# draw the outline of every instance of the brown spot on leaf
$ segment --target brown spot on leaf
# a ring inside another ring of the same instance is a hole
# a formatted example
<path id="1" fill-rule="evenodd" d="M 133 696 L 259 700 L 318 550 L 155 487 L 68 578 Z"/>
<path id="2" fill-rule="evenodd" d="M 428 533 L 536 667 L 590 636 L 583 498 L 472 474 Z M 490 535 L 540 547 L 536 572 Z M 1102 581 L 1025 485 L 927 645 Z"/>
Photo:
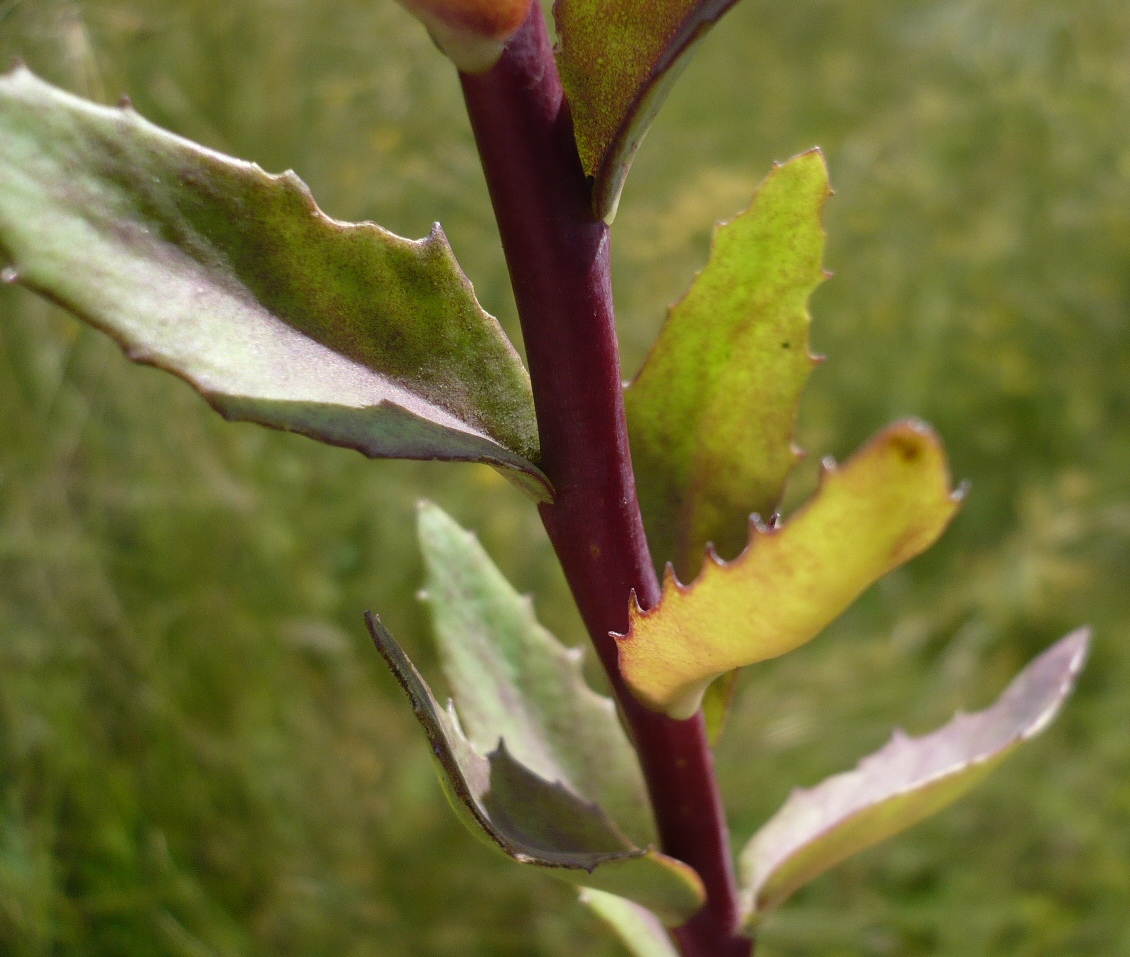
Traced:
<path id="1" fill-rule="evenodd" d="M 891 446 L 905 463 L 913 463 L 920 459 L 924 451 L 920 440 L 916 437 L 906 434 L 895 433 L 891 437 Z"/>

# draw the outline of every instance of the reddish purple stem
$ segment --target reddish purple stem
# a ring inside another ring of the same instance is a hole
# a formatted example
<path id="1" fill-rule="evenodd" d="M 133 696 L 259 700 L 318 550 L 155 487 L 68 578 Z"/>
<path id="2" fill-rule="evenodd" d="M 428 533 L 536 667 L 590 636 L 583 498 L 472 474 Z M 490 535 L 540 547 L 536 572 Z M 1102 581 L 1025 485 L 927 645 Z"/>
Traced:
<path id="1" fill-rule="evenodd" d="M 541 515 L 601 661 L 611 681 L 641 761 L 655 811 L 663 851 L 693 866 L 707 886 L 707 906 L 673 934 L 684 957 L 750 957 L 752 943 L 738 933 L 739 915 L 728 833 L 702 717 L 680 722 L 643 708 L 628 690 L 620 674 L 613 632 L 626 630 L 630 592 L 634 590 L 645 609 L 657 603 L 660 592 L 643 529 L 628 446 L 610 280 L 608 227 L 592 214 L 590 190 L 578 156 L 570 119 L 539 4 L 534 3 L 529 17 L 496 66 L 487 73 L 460 78 L 499 227 L 525 339 L 541 439 L 542 467 L 557 491 L 554 504 L 541 506 Z"/>

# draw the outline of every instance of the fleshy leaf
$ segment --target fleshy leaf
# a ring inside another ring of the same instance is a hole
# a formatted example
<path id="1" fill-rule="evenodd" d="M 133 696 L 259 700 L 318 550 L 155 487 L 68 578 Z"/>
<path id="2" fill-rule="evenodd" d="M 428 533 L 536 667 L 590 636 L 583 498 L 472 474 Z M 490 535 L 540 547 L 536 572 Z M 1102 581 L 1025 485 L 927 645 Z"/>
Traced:
<path id="1" fill-rule="evenodd" d="M 698 41 L 737 0 L 556 0 L 554 12 L 559 40 L 557 62 L 573 118 L 578 147 L 586 173 L 594 179 L 594 207 L 596 214 L 611 223 L 630 164 L 651 122 Z"/>
<path id="2" fill-rule="evenodd" d="M 630 439 L 641 504 L 652 553 L 659 562 L 672 562 L 679 577 L 693 576 L 709 541 L 724 558 L 734 558 L 746 543 L 748 517 L 754 512 L 768 520 L 778 507 L 787 478 L 799 455 L 791 441 L 801 392 L 816 360 L 808 352 L 808 298 L 824 277 L 822 210 L 830 191 L 824 157 L 816 149 L 775 168 L 759 188 L 749 209 L 716 231 L 709 261 L 681 301 L 672 307 L 665 326 L 625 398 Z"/>
<path id="3" fill-rule="evenodd" d="M 0 257 L 10 261 L 5 276 L 43 294 L 116 339 L 132 360 L 164 368 L 192 384 L 221 413 L 357 449 L 370 456 L 479 461 L 494 465 L 536 497 L 549 497 L 549 485 L 535 465 L 540 455 L 528 375 L 496 320 L 481 309 L 439 226 L 423 241 L 404 240 L 373 224 L 343 224 L 324 216 L 293 172 L 277 176 L 183 140 L 147 122 L 129 108 L 104 108 L 63 93 L 20 68 L 0 78 Z"/>
<path id="4" fill-rule="evenodd" d="M 577 795 L 596 802 L 637 845 L 644 846 L 656 840 L 655 828 L 639 763 L 618 718 L 613 701 L 590 690 L 582 674 L 583 651 L 566 647 L 536 621 L 530 598 L 517 594 L 473 535 L 461 528 L 437 506 L 424 503 L 419 510 L 418 529 L 427 572 L 424 596 L 431 607 L 442 665 L 467 737 L 484 754 L 503 738 L 510 754 L 543 779 L 562 782 Z"/>
<path id="5" fill-rule="evenodd" d="M 599 806 L 584 800 L 560 783 L 547 781 L 513 758 L 501 740 L 489 755 L 483 756 L 464 735 L 453 704 L 442 710 L 424 680 L 378 618 L 366 616 L 375 643 L 408 698 L 429 740 L 440 780 L 453 808 L 472 834 L 519 863 L 537 866 L 564 880 L 632 899 L 673 925 L 683 922 L 702 906 L 705 894 L 701 880 L 692 868 L 653 849 L 636 847 L 622 834 Z"/>
<path id="6" fill-rule="evenodd" d="M 948 805 L 974 786 L 1020 744 L 1046 728 L 1070 692 L 1085 661 L 1089 643 L 1089 629 L 1080 629 L 1062 639 L 1028 665 L 989 709 L 970 715 L 959 714 L 946 726 L 922 738 L 911 738 L 898 731 L 884 748 L 861 761 L 855 770 L 832 777 L 809 790 L 795 790 L 778 813 L 756 834 L 741 855 L 744 911 L 750 924 L 781 903 L 798 888 L 841 861 L 905 829 Z"/>
<path id="7" fill-rule="evenodd" d="M 662 924 L 650 911 L 626 899 L 602 891 L 586 888 L 581 891 L 580 900 L 591 908 L 605 923 L 611 927 L 634 957 L 678 957 L 677 952 Z"/>
<path id="8" fill-rule="evenodd" d="M 646 613 L 632 600 L 628 635 L 618 636 L 621 668 L 632 690 L 646 705 L 683 720 L 696 712 L 708 682 L 732 669 L 785 654 L 813 638 L 874 581 L 929 547 L 942 533 L 958 507 L 960 494 L 951 491 L 945 454 L 934 432 L 919 422 L 902 422 L 886 428 L 840 468 L 827 461 L 820 489 L 785 525 L 774 528 L 751 522 L 749 546 L 729 564 L 710 553 L 698 578 L 686 587 L 669 571 L 659 605 Z"/>
<path id="9" fill-rule="evenodd" d="M 424 24 L 437 45 L 462 72 L 475 73 L 487 70 L 498 61 L 507 40 L 522 26 L 532 0 L 400 0 L 398 1 Z"/>

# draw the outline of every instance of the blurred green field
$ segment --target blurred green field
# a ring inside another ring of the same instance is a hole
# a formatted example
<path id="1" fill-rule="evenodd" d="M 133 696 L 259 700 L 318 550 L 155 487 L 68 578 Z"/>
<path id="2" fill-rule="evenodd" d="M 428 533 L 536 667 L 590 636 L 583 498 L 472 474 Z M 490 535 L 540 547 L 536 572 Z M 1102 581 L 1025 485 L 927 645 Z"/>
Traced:
<path id="1" fill-rule="evenodd" d="M 1080 622 L 1095 625 L 1095 652 L 1075 698 L 1055 726 L 956 808 L 819 879 L 764 926 L 763 957 L 1045 957 L 1130 955 L 1130 8 L 1123 0 L 809 0 L 804 4 L 744 0 L 700 50 L 640 152 L 613 234 L 625 375 L 635 371 L 665 312 L 707 255 L 711 224 L 741 209 L 773 160 L 822 144 L 837 192 L 828 209 L 830 282 L 813 299 L 815 349 L 828 355 L 803 402 L 800 442 L 811 453 L 790 487 L 790 508 L 812 488 L 820 455 L 844 456 L 889 419 L 914 414 L 933 422 L 947 441 L 956 476 L 973 484 L 966 508 L 938 547 L 869 592 L 833 629 L 797 653 L 747 673 L 717 760 L 739 843 L 798 785 L 848 767 L 901 724 L 916 734 L 991 698 L 1030 656 Z M 563 887 L 497 859 L 466 835 L 446 808 L 418 728 L 367 639 L 360 612 L 372 607 L 434 677 L 413 535 L 414 501 L 430 497 L 472 529 L 563 640 L 581 641 L 581 628 L 533 508 L 487 468 L 378 461 L 246 425 L 227 425 L 172 377 L 128 365 L 109 342 L 25 292 L 0 287 L 0 953 L 14 957 L 290 957 L 612 957 L 623 953 Z M 49 80 L 108 103 L 124 92 L 153 121 L 275 171 L 294 167 L 333 217 L 374 220 L 413 238 L 441 220 L 482 301 L 519 340 L 502 258 L 454 76 L 413 21 L 389 0 L 0 0 L 0 63 L 18 54 Z"/>

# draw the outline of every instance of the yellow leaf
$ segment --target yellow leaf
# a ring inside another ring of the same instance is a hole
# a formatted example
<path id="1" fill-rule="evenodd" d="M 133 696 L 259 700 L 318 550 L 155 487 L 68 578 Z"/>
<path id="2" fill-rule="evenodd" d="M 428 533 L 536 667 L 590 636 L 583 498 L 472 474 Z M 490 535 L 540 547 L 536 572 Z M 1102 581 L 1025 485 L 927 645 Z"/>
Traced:
<path id="1" fill-rule="evenodd" d="M 928 548 L 940 536 L 958 507 L 961 495 L 951 490 L 948 466 L 940 441 L 927 425 L 909 420 L 888 427 L 839 468 L 828 462 L 819 492 L 782 527 L 768 528 L 754 521 L 747 549 L 732 562 L 722 562 L 710 550 L 700 576 L 689 586 L 681 585 L 669 568 L 661 600 L 654 609 L 644 612 L 633 599 L 628 634 L 618 637 L 622 672 L 638 699 L 678 719 L 688 719 L 699 708 L 704 691 L 712 679 L 735 668 L 780 656 L 809 641 L 840 614 L 874 581 Z"/>

